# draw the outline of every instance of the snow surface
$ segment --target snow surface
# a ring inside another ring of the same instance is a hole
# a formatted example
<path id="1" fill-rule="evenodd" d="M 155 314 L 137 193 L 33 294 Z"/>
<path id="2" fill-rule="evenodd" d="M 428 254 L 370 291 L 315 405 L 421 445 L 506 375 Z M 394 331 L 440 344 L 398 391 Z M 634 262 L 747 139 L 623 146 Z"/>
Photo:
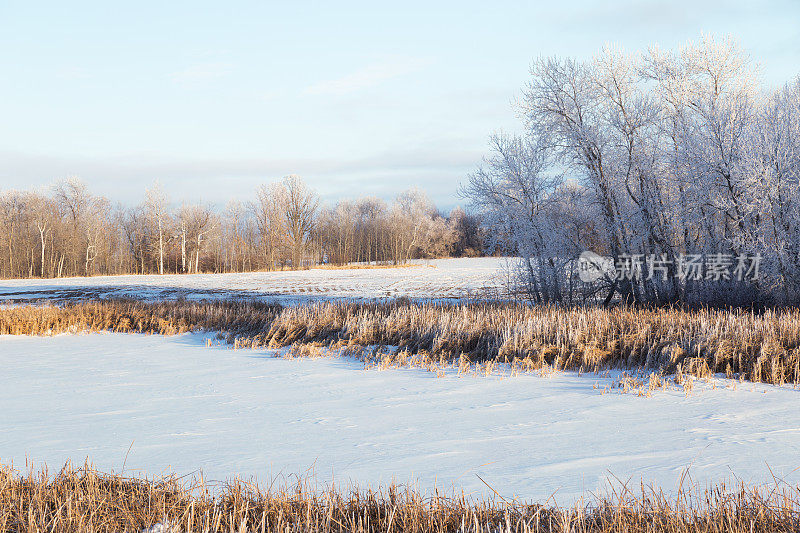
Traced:
<path id="1" fill-rule="evenodd" d="M 154 475 L 172 471 L 182 476 L 202 469 L 207 479 L 222 480 L 237 475 L 266 483 L 312 472 L 318 482 L 356 483 L 363 488 L 389 482 L 412 483 L 422 491 L 460 489 L 477 496 L 490 493 L 478 475 L 504 496 L 543 501 L 553 494 L 559 503 L 567 503 L 606 486 L 609 479 L 653 482 L 673 492 L 685 467 L 697 483 L 734 479 L 734 474 L 750 484 L 773 480 L 771 471 L 797 484 L 800 452 L 800 390 L 719 380 L 716 388 L 700 383 L 689 397 L 678 391 L 657 392 L 650 398 L 598 391 L 611 380 L 590 374 L 562 373 L 548 378 L 531 375 L 503 378 L 448 375 L 442 378 L 420 369 L 364 370 L 359 362 L 344 358 L 283 359 L 266 350 L 234 350 L 224 346 L 205 347 L 205 336 L 193 334 L 170 337 L 105 333 L 44 337 L 0 336 L 0 462 L 24 469 L 27 462 L 58 468 L 68 459 L 80 464 L 87 458 L 104 471 Z"/>
<path id="2" fill-rule="evenodd" d="M 0 280 L 0 300 L 20 302 L 47 299 L 130 297 L 159 300 L 181 297 L 194 298 L 222 298 L 239 297 L 272 300 L 287 304 L 322 298 L 369 299 L 399 297 L 434 299 L 448 299 L 495 294 L 503 286 L 504 268 L 510 259 L 489 257 L 446 259 L 419 262 L 413 267 L 360 269 L 317 269 L 290 271 L 220 274 L 172 275 L 137 275 L 85 277 L 50 279 L 26 279 Z"/>

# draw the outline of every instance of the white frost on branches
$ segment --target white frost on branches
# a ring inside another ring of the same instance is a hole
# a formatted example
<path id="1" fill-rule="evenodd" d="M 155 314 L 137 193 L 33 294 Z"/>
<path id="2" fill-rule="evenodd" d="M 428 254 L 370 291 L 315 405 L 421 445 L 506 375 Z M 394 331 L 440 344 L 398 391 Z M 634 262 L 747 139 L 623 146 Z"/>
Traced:
<path id="1" fill-rule="evenodd" d="M 638 55 L 607 48 L 590 61 L 541 57 L 531 65 L 531 78 L 518 105 L 527 132 L 520 138 L 496 135 L 491 140 L 492 155 L 470 177 L 464 191 L 506 244 L 514 247 L 522 258 L 529 292 L 536 301 L 565 301 L 575 293 L 573 265 L 583 249 L 614 257 L 636 254 L 667 259 L 671 274 L 664 279 L 607 281 L 603 288 L 629 302 L 695 301 L 709 303 L 792 302 L 800 295 L 800 78 L 777 91 L 761 91 L 757 68 L 732 39 L 705 38 L 673 53 L 654 48 Z M 681 279 L 673 271 L 680 254 L 762 254 L 762 276 L 757 286 Z"/>

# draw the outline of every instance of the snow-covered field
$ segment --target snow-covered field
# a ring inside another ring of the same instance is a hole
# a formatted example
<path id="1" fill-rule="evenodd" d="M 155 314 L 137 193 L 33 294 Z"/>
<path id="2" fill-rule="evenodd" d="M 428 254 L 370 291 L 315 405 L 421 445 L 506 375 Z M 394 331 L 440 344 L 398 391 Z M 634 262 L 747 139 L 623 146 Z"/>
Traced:
<path id="1" fill-rule="evenodd" d="M 340 298 L 367 299 L 397 297 L 447 299 L 496 294 L 503 285 L 504 267 L 507 263 L 507 258 L 445 259 L 419 262 L 414 267 L 369 269 L 316 269 L 296 271 L 242 273 L 229 274 L 100 276 L 87 278 L 69 278 L 34 280 L 0 280 L 0 301 L 24 301 L 42 299 L 133 297 L 157 300 L 182 296 L 190 298 L 211 298 L 242 297 L 290 303 L 318 298 Z"/>
<path id="2" fill-rule="evenodd" d="M 81 463 L 87 458 L 106 471 L 155 474 L 174 472 L 182 475 L 201 469 L 208 479 L 223 479 L 237 474 L 266 482 L 276 477 L 313 472 L 318 482 L 357 483 L 363 488 L 389 482 L 412 482 L 422 490 L 458 488 L 476 495 L 489 493 L 479 476 L 504 496 L 543 501 L 553 494 L 563 504 L 604 486 L 607 479 L 653 482 L 673 491 L 685 468 L 697 483 L 738 478 L 753 483 L 771 482 L 773 473 L 797 484 L 800 452 L 800 390 L 718 380 L 716 389 L 701 383 L 688 398 L 678 391 L 656 392 L 651 398 L 599 391 L 610 380 L 587 374 L 563 373 L 547 378 L 530 375 L 503 378 L 448 375 L 440 379 L 423 370 L 364 370 L 358 362 L 337 358 L 287 360 L 273 357 L 274 352 L 205 346 L 205 337 L 196 334 L 172 337 L 114 334 L 86 334 L 49 337 L 0 337 L 0 461 L 24 468 L 27 460 L 57 468 L 67 459 Z"/>
<path id="3" fill-rule="evenodd" d="M 225 346 L 207 347 L 202 335 L 162 336 L 108 334 L 0 338 L 0 462 L 25 469 L 27 461 L 56 468 L 69 459 L 80 464 L 87 458 L 102 470 L 151 475 L 173 472 L 182 475 L 202 470 L 207 479 L 221 480 L 237 475 L 267 483 L 277 476 L 312 475 L 316 482 L 366 486 L 392 482 L 411 483 L 425 493 L 437 488 L 488 496 L 487 483 L 505 497 L 569 503 L 616 480 L 651 483 L 673 492 L 685 471 L 699 484 L 737 479 L 752 483 L 770 482 L 775 475 L 800 484 L 800 390 L 718 380 L 715 387 L 700 382 L 689 397 L 676 390 L 660 391 L 645 399 L 632 394 L 600 393 L 612 378 L 564 373 L 545 378 L 532 375 L 480 377 L 449 374 L 441 378 L 420 369 L 364 370 L 359 362 L 342 358 L 283 359 L 266 350 L 233 350 Z M 131 296 L 144 299 L 244 297 L 291 304 L 319 298 L 369 299 L 398 297 L 452 299 L 497 292 L 503 285 L 505 259 L 485 258 L 434 261 L 409 268 L 320 270 L 217 275 L 122 276 L 47 280 L 0 280 L 0 306 L 33 300 Z"/>

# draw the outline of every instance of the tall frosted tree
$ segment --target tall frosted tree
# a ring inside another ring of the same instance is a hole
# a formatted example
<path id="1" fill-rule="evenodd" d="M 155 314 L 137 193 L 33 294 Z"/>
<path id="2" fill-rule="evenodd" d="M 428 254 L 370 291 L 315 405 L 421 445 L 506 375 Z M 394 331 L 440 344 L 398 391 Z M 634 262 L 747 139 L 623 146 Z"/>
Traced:
<path id="1" fill-rule="evenodd" d="M 798 245 L 798 107 L 800 100 L 798 80 L 775 92 L 764 92 L 749 56 L 731 39 L 706 38 L 672 53 L 654 49 L 638 55 L 607 48 L 589 61 L 548 57 L 535 60 L 518 107 L 526 132 L 519 138 L 496 136 L 491 139 L 492 154 L 469 179 L 464 191 L 500 235 L 521 253 L 528 290 L 538 301 L 566 301 L 578 285 L 574 284 L 574 265 L 582 249 L 608 255 L 618 265 L 637 256 L 646 275 L 657 263 L 666 275 L 632 278 L 612 275 L 600 280 L 608 301 L 615 295 L 627 302 L 662 302 L 679 301 L 743 303 L 736 298 L 767 302 L 794 301 L 800 293 Z M 709 281 L 704 273 L 697 279 L 681 277 L 678 269 L 682 255 L 699 253 L 741 257 L 746 254 L 763 256 L 762 276 L 748 286 L 726 279 Z"/>

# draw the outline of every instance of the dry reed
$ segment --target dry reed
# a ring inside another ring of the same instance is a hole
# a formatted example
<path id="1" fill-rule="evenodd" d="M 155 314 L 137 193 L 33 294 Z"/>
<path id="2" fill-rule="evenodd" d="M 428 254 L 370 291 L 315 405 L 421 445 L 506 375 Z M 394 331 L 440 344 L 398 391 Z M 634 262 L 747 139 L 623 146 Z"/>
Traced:
<path id="1" fill-rule="evenodd" d="M 724 484 L 705 489 L 684 487 L 674 497 L 642 484 L 633 491 L 623 487 L 567 508 L 511 501 L 498 496 L 487 499 L 473 499 L 462 495 L 446 496 L 436 493 L 428 497 L 398 485 L 376 490 L 311 490 L 309 482 L 263 488 L 238 479 L 214 488 L 197 479 L 182 481 L 173 477 L 151 480 L 104 474 L 86 466 L 77 470 L 69 465 L 53 476 L 44 469 L 23 475 L 0 465 L 0 532 L 131 532 L 154 531 L 219 532 L 435 532 L 631 532 L 788 532 L 800 529 L 800 488 L 781 483 L 769 488 L 750 488 L 740 485 L 729 490 Z"/>
<path id="2" fill-rule="evenodd" d="M 128 300 L 69 303 L 63 306 L 31 306 L 0 309 L 0 334 L 46 335 L 65 332 L 100 331 L 155 333 L 168 335 L 194 331 L 219 332 L 219 337 L 238 348 L 302 346 L 326 347 L 360 357 L 368 364 L 415 362 L 425 365 L 450 364 L 457 366 L 497 363 L 508 363 L 514 371 L 561 370 L 598 371 L 611 368 L 676 375 L 676 383 L 682 384 L 683 376 L 706 378 L 720 373 L 741 380 L 779 384 L 800 382 L 800 312 L 796 309 L 772 310 L 760 313 L 739 310 L 607 309 L 589 308 L 569 309 L 493 303 L 436 304 L 399 300 L 389 303 L 359 303 L 325 302 L 289 307 L 244 301 L 204 302 L 181 301 L 150 303 Z"/>

